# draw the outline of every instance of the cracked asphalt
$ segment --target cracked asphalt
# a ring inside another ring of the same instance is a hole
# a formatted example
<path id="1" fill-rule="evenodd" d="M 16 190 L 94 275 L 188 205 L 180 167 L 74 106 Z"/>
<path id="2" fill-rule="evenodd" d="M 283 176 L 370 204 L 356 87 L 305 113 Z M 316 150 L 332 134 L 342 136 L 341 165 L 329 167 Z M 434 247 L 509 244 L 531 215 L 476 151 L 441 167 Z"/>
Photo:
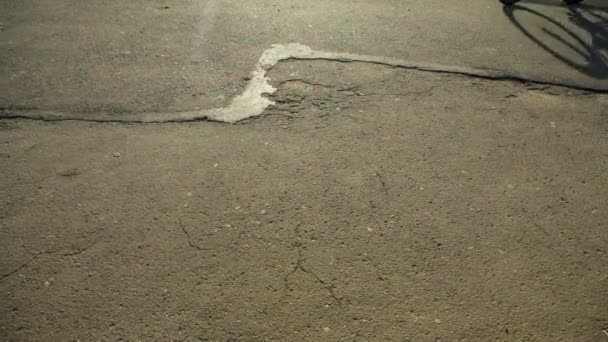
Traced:
<path id="1" fill-rule="evenodd" d="M 608 152 L 607 96 L 565 88 L 407 70 L 365 63 L 285 61 L 270 70 L 276 104 L 260 117 L 232 125 L 206 122 L 183 124 L 126 124 L 4 120 L 1 127 L 2 183 L 1 333 L 4 340 L 204 340 L 217 341 L 300 340 L 406 341 L 467 340 L 543 341 L 548 340 L 600 341 L 608 323 L 606 209 Z"/>
<path id="2" fill-rule="evenodd" d="M 316 49 L 493 70 L 521 78 L 506 80 L 415 70 L 369 62 L 316 60 L 284 60 L 266 73 L 277 93 L 264 95 L 275 102 L 260 115 L 234 124 L 207 122 L 139 124 L 0 119 L 0 341 L 132 341 L 600 341 L 608 339 L 608 103 L 606 92 L 604 11 L 596 0 L 581 8 L 557 7 L 553 1 L 528 1 L 509 11 L 489 1 L 315 1 L 169 1 L 89 2 L 65 0 L 1 2 L 2 110 L 51 110 L 85 115 L 188 111 L 223 106 L 241 92 L 261 52 L 273 43 L 298 42 Z"/>
<path id="3" fill-rule="evenodd" d="M 163 0 L 99 1 L 52 0 L 0 0 L 0 36 L 1 108 L 12 110 L 48 110 L 89 114 L 101 112 L 111 114 L 202 110 L 224 106 L 242 90 L 261 53 L 273 44 L 301 43 L 316 50 L 389 57 L 422 62 L 497 70 L 515 75 L 591 88 L 608 90 L 608 53 L 606 5 L 603 0 L 586 0 L 590 7 L 575 10 L 561 5 L 558 0 L 526 0 L 509 12 L 493 0 L 446 1 L 442 0 L 334 0 L 280 1 L 184 0 L 179 2 Z"/>

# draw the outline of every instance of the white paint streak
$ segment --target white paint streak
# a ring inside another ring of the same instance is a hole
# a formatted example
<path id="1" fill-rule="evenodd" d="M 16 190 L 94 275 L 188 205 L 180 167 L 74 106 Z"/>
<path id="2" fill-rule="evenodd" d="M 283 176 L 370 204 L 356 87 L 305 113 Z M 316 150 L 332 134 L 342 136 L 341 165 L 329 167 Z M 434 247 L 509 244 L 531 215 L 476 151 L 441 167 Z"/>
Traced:
<path id="1" fill-rule="evenodd" d="M 244 92 L 233 99 L 227 107 L 209 111 L 206 118 L 210 120 L 232 123 L 237 122 L 252 117 L 261 115 L 267 107 L 275 103 L 262 95 L 274 93 L 277 89 L 271 86 L 266 75 L 268 70 L 273 67 L 279 62 L 283 60 L 300 56 L 314 56 L 314 51 L 306 46 L 298 44 L 290 44 L 288 45 L 273 45 L 272 49 L 265 50 L 258 62 L 250 80 Z"/>
<path id="2" fill-rule="evenodd" d="M 252 77 L 243 93 L 235 97 L 227 107 L 207 111 L 206 118 L 210 120 L 224 122 L 232 123 L 240 121 L 249 117 L 257 116 L 263 113 L 266 108 L 275 103 L 262 95 L 265 94 L 271 94 L 278 90 L 269 84 L 269 80 L 266 76 L 266 71 L 262 67 L 258 65 L 257 70 L 252 73 Z"/>

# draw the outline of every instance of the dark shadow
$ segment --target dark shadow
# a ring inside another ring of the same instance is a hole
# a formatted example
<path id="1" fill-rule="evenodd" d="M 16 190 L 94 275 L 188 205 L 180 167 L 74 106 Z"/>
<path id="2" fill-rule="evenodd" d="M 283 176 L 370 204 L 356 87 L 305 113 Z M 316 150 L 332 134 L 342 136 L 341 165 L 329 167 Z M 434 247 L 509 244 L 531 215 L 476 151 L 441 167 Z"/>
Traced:
<path id="1" fill-rule="evenodd" d="M 519 4 L 523 3 L 528 4 L 535 4 L 539 5 L 557 7 L 562 7 L 567 5 L 560 0 L 522 0 Z M 592 4 L 594 1 L 587 0 L 584 4 L 576 5 L 576 6 L 585 8 L 586 9 L 602 10 L 604 11 L 608 10 L 608 6 L 600 6 Z M 575 5 L 570 5 L 573 6 Z"/>
<path id="2" fill-rule="evenodd" d="M 596 79 L 608 79 L 608 30 L 608 9 L 595 6 L 585 5 L 569 6 L 567 12 L 569 23 L 581 33 L 576 33 L 565 25 L 543 13 L 522 5 L 514 5 L 510 6 L 504 6 L 503 11 L 513 25 L 519 29 L 524 35 L 563 63 L 580 72 Z M 534 34 L 520 21 L 515 17 L 518 11 L 533 15 L 542 20 L 544 24 L 541 28 L 542 34 Z M 564 48 L 580 57 L 580 62 L 562 52 Z M 557 46 L 550 46 L 549 41 L 557 42 Z M 529 2 L 540 2 L 533 0 Z M 577 42 L 574 45 L 571 41 Z"/>

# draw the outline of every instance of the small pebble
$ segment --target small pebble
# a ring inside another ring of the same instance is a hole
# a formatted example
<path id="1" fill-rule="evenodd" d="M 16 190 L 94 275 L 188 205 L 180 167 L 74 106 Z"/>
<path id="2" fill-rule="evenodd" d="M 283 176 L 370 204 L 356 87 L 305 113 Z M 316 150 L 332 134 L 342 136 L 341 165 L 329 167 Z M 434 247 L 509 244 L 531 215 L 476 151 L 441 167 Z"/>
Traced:
<path id="1" fill-rule="evenodd" d="M 111 155 L 113 155 L 113 157 L 117 158 L 121 157 L 121 154 L 119 152 L 115 152 Z"/>

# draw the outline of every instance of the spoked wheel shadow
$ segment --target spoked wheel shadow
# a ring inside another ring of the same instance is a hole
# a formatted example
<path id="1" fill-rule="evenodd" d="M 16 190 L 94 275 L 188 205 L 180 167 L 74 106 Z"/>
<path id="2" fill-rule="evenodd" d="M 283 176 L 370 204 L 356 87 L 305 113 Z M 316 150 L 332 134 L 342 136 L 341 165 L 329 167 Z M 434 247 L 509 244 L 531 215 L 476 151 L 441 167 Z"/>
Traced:
<path id="1" fill-rule="evenodd" d="M 503 11 L 512 23 L 516 27 L 528 38 L 559 60 L 574 69 L 584 74 L 597 79 L 608 79 L 608 11 L 602 8 L 580 5 L 568 7 L 568 20 L 580 33 L 575 32 L 567 26 L 543 13 L 521 5 L 504 6 Z M 541 28 L 541 33 L 534 33 L 517 18 L 517 12 L 533 15 L 544 23 Z M 570 57 L 574 55 L 578 57 Z"/>

